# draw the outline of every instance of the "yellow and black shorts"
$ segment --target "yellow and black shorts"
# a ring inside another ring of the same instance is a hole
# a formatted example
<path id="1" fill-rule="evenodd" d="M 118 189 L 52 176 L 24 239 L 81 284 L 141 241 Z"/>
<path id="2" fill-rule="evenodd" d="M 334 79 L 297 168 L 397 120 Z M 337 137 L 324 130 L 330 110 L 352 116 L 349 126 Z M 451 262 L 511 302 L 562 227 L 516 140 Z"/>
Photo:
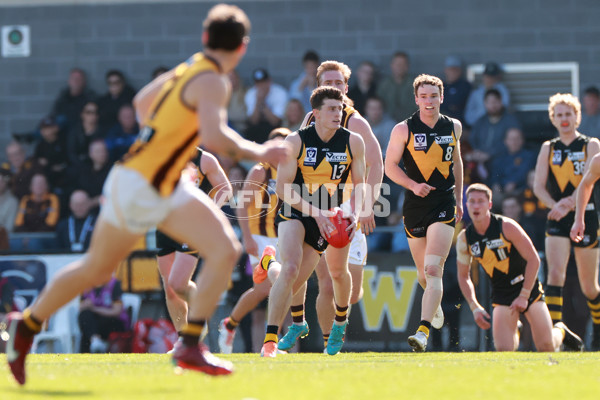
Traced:
<path id="1" fill-rule="evenodd" d="M 321 236 L 316 220 L 312 217 L 303 215 L 302 213 L 285 203 L 281 207 L 275 220 L 276 227 L 283 222 L 291 220 L 299 220 L 304 227 L 305 231 L 304 242 L 309 245 L 321 254 L 328 246 L 326 239 Z"/>
<path id="2" fill-rule="evenodd" d="M 157 254 L 159 257 L 168 255 L 172 253 L 177 252 L 189 254 L 193 256 L 198 257 L 198 252 L 192 249 L 186 244 L 181 244 L 162 232 L 157 229 L 155 237 L 156 239 Z"/>
<path id="3" fill-rule="evenodd" d="M 440 197 L 434 201 L 428 201 L 424 199 L 418 200 L 406 200 L 404 204 L 403 211 L 404 226 L 408 238 L 422 238 L 426 236 L 427 228 L 434 223 L 439 222 L 454 227 L 456 222 L 455 213 L 456 215 L 456 200 L 454 195 L 451 191 L 449 194 Z"/>
<path id="4" fill-rule="evenodd" d="M 598 217 L 592 203 L 588 203 L 589 211 L 587 208 L 584 216 L 585 226 L 584 237 L 581 242 L 575 242 L 571 240 L 572 247 L 593 248 L 599 248 L 598 235 L 599 224 Z M 575 212 L 572 211 L 559 221 L 547 220 L 546 231 L 546 236 L 570 237 L 570 233 L 574 220 Z"/>
<path id="5" fill-rule="evenodd" d="M 522 282 L 519 284 L 510 286 L 506 288 L 500 288 L 492 287 L 492 304 L 494 307 L 499 305 L 510 306 L 515 299 L 519 296 L 522 288 Z M 545 296 L 540 282 L 536 280 L 528 300 L 528 304 L 527 309 L 523 312 L 527 312 L 530 306 L 536 302 L 541 300 L 544 301 Z"/>

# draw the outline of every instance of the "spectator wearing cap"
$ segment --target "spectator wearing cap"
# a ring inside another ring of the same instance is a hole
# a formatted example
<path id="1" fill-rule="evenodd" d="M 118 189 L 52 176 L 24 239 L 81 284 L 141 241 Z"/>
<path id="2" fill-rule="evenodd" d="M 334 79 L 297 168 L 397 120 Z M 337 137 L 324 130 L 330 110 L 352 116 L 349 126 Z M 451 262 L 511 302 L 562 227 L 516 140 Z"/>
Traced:
<path id="1" fill-rule="evenodd" d="M 136 92 L 126 81 L 122 72 L 118 70 L 109 70 L 106 75 L 107 92 L 99 98 L 97 102 L 99 109 L 99 122 L 102 129 L 107 130 L 111 128 L 118 123 L 118 114 L 121 107 L 126 104 L 131 105 Z"/>
<path id="2" fill-rule="evenodd" d="M 464 113 L 468 98 L 472 88 L 470 83 L 464 78 L 463 71 L 463 61 L 457 56 L 451 55 L 446 58 L 444 68 L 444 100 L 440 107 L 441 112 L 450 117 L 458 119 L 464 124 Z"/>
<path id="3" fill-rule="evenodd" d="M 600 138 L 600 90 L 596 87 L 592 86 L 585 89 L 582 101 L 582 109 L 581 122 L 578 128 L 579 131 L 584 134 L 591 137 Z"/>
<path id="4" fill-rule="evenodd" d="M 376 80 L 376 67 L 371 61 L 362 61 L 358 67 L 356 73 L 356 82 L 349 90 L 347 96 L 354 101 L 354 107 L 360 114 L 364 115 L 366 111 L 365 109 L 368 98 L 376 96 L 377 87 Z"/>
<path id="5" fill-rule="evenodd" d="M 38 165 L 35 159 L 27 158 L 26 155 L 25 150 L 19 142 L 13 141 L 8 144 L 5 150 L 8 162 L 3 163 L 1 167 L 10 171 L 12 175 L 10 183 L 10 188 L 13 194 L 20 200 L 21 198 L 29 193 L 31 180 L 34 174 L 44 171 L 42 167 Z"/>
<path id="6" fill-rule="evenodd" d="M 31 181 L 30 194 L 26 195 L 21 199 L 15 223 L 15 231 L 20 232 L 54 232 L 59 216 L 59 201 L 57 196 L 49 192 L 48 183 L 46 177 L 42 174 L 35 174 Z"/>
<path id="7" fill-rule="evenodd" d="M 287 92 L 282 86 L 271 81 L 268 71 L 262 68 L 257 68 L 252 74 L 254 86 L 249 89 L 245 96 L 245 100 L 248 118 L 248 125 L 246 131 L 246 138 L 261 144 L 267 140 L 269 132 L 276 128 L 281 126 L 284 116 L 288 97 Z"/>
<path id="8" fill-rule="evenodd" d="M 500 66 L 494 62 L 488 62 L 485 66 L 482 78 L 482 84 L 471 92 L 468 99 L 465 111 L 465 121 L 469 126 L 473 126 L 478 119 L 485 115 L 486 112 L 484 102 L 485 93 L 489 89 L 493 88 L 499 91 L 501 95 L 502 103 L 506 109 L 510 106 L 510 97 L 508 89 L 502 82 L 502 74 L 503 72 Z"/>
<path id="9" fill-rule="evenodd" d="M 41 137 L 40 141 L 36 145 L 34 152 L 34 156 L 38 164 L 44 168 L 44 174 L 47 176 L 50 186 L 55 189 L 65 187 L 65 174 L 68 162 L 68 154 L 65 141 L 58 123 L 56 119 L 52 116 L 47 116 L 41 121 L 39 126 Z"/>
<path id="10" fill-rule="evenodd" d="M 16 197 L 10 192 L 10 180 L 12 175 L 9 169 L 0 166 L 0 229 L 4 229 L 8 232 L 13 232 L 15 220 L 17 214 L 19 203 Z"/>
<path id="11" fill-rule="evenodd" d="M 86 103 L 93 100 L 96 96 L 95 92 L 91 90 L 87 87 L 87 81 L 85 72 L 79 68 L 71 68 L 66 87 L 61 91 L 55 100 L 52 110 L 52 114 L 56 116 L 62 127 L 67 131 L 78 124 L 80 120 L 80 115 Z"/>
<path id="12" fill-rule="evenodd" d="M 317 53 L 313 50 L 309 50 L 304 55 L 302 61 L 303 67 L 303 71 L 291 84 L 289 90 L 289 96 L 290 98 L 299 100 L 305 110 L 311 110 L 310 99 L 312 92 L 318 85 L 316 76 L 317 70 L 320 64 L 320 59 Z"/>

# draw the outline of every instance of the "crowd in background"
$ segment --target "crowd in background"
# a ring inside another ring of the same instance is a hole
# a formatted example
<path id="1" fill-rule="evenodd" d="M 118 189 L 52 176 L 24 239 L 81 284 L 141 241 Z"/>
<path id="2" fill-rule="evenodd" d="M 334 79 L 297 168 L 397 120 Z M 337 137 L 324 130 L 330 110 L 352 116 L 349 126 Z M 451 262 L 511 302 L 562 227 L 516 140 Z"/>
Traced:
<path id="1" fill-rule="evenodd" d="M 7 232 L 56 232 L 56 241 L 49 243 L 60 249 L 83 251 L 87 246 L 99 205 L 102 186 L 112 164 L 123 156 L 135 139 L 140 129 L 132 103 L 136 90 L 130 86 L 121 70 L 110 70 L 105 74 L 106 90 L 100 95 L 88 87 L 85 71 L 74 67 L 69 74 L 66 87 L 58 93 L 51 109 L 30 134 L 17 136 L 5 149 L 6 161 L 0 167 L 0 248 L 8 248 Z M 494 189 L 495 208 L 520 221 L 539 248 L 543 248 L 544 209 L 532 194 L 532 172 L 540 143 L 528 142 L 518 117 L 512 112 L 510 92 L 502 81 L 503 73 L 501 65 L 489 61 L 485 66 L 480 87 L 474 87 L 465 79 L 463 61 L 457 56 L 448 56 L 444 66 L 444 99 L 442 113 L 460 120 L 464 128 L 462 143 L 465 168 L 465 183 L 484 182 Z M 321 60 L 316 51 L 306 51 L 298 76 L 288 86 L 275 82 L 266 68 L 258 68 L 248 77 L 252 84 L 248 88 L 236 70 L 230 74 L 232 94 L 228 109 L 230 125 L 247 138 L 262 143 L 272 129 L 283 125 L 293 131 L 299 128 L 306 112 L 310 111 L 310 95 L 317 86 L 316 72 Z M 367 59 L 356 66 L 349 83 L 348 97 L 354 102 L 354 106 L 369 122 L 385 156 L 389 136 L 393 126 L 416 111 L 412 83 L 416 74 L 411 71 L 409 55 L 398 51 L 392 56 L 389 66 L 378 67 Z M 408 246 L 402 225 L 401 205 L 403 200 L 403 189 L 386 181 L 391 187 L 383 196 L 390 212 L 377 217 L 378 226 L 393 227 L 369 236 L 369 250 L 374 251 L 407 251 Z M 600 90 L 591 86 L 583 93 L 581 133 L 600 138 Z M 242 175 L 249 166 L 220 158 L 226 172 Z M 151 79 L 168 69 L 158 66 Z M 30 241 L 28 249 L 35 249 L 36 243 Z"/>

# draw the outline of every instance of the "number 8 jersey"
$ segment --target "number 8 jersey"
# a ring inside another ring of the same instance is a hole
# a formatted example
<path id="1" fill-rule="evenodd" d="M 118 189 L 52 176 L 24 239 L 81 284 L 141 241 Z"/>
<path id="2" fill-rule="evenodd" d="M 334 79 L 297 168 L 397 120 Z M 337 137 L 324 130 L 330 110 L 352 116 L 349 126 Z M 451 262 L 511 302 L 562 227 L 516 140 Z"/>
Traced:
<path id="1" fill-rule="evenodd" d="M 407 176 L 418 183 L 426 183 L 436 188 L 427 197 L 446 194 L 454 189 L 455 181 L 453 170 L 453 154 L 456 148 L 457 141 L 455 136 L 453 119 L 441 114 L 435 126 L 431 128 L 421 121 L 419 110 L 406 120 L 409 131 L 409 137 L 402 157 Z M 413 200 L 417 198 L 411 191 L 407 191 L 407 200 Z"/>
<path id="2" fill-rule="evenodd" d="M 584 135 L 579 134 L 574 141 L 566 146 L 558 137 L 549 141 L 550 146 L 549 151 L 549 172 L 547 182 L 547 189 L 553 200 L 557 201 L 572 194 L 579 184 L 583 176 L 585 165 L 587 158 L 587 148 L 590 138 Z"/>

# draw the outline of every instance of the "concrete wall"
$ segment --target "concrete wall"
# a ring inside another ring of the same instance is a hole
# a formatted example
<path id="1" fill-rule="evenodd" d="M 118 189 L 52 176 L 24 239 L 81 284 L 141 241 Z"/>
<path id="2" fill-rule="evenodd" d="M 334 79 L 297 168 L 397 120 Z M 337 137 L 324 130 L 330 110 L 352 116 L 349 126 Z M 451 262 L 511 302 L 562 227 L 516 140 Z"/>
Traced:
<path id="1" fill-rule="evenodd" d="M 448 2 L 433 0 L 306 0 L 246 1 L 238 2 L 249 15 L 253 24 L 252 41 L 247 56 L 239 67 L 243 78 L 248 80 L 252 69 L 259 66 L 267 67 L 276 81 L 286 85 L 301 71 L 300 60 L 305 49 L 316 49 L 322 57 L 342 60 L 354 68 L 363 58 L 372 60 L 386 72 L 390 55 L 397 50 L 406 50 L 412 58 L 413 72 L 441 74 L 443 59 L 450 53 L 460 54 L 469 64 L 495 60 L 501 62 L 533 62 L 576 61 L 580 63 L 581 86 L 600 83 L 597 72 L 600 62 L 600 1 L 594 0 L 455 0 Z M 159 65 L 173 66 L 200 48 L 201 23 L 212 1 L 147 3 L 121 1 L 118 5 L 105 2 L 62 1 L 55 5 L 18 6 L 19 2 L 5 0 L 0 6 L 0 25 L 26 24 L 31 26 L 32 52 L 31 57 L 12 59 L 0 58 L 0 145 L 5 143 L 11 133 L 30 131 L 50 108 L 54 98 L 65 83 L 69 69 L 77 65 L 88 71 L 93 89 L 101 93 L 105 91 L 104 74 L 110 68 L 122 69 L 137 89 L 148 81 L 152 70 Z"/>

